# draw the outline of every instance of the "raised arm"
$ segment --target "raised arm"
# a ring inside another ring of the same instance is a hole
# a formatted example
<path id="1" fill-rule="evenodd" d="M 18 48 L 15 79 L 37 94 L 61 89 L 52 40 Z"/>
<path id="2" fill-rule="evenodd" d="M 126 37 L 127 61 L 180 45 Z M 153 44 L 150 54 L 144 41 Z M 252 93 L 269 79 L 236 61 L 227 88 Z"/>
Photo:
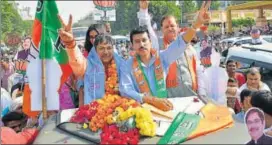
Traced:
<path id="1" fill-rule="evenodd" d="M 192 25 L 192 27 L 188 29 L 185 33 L 179 35 L 176 40 L 172 42 L 168 48 L 164 51 L 160 52 L 162 54 L 160 54 L 165 66 L 167 67 L 180 57 L 180 56 L 185 50 L 186 46 L 190 41 L 191 43 L 192 38 L 195 37 L 196 31 L 196 29 L 200 28 L 204 23 L 208 22 L 210 18 L 209 17 L 208 12 L 207 12 L 210 5 L 211 1 L 205 2 L 207 1 L 204 1 L 198 13 L 197 19 L 196 20 Z"/>
<path id="2" fill-rule="evenodd" d="M 152 27 L 151 22 L 151 18 L 149 14 L 148 13 L 148 3 L 150 3 L 146 0 L 140 0 L 139 2 L 140 6 L 140 10 L 137 14 L 137 16 L 139 20 L 139 26 L 145 26 L 143 25 L 147 26 L 150 36 L 152 43 L 152 47 L 157 50 L 159 50 L 159 44 L 157 36 Z"/>
<path id="3" fill-rule="evenodd" d="M 66 51 L 68 55 L 69 59 L 69 63 L 76 77 L 81 77 L 81 79 L 84 75 L 87 67 L 87 61 L 81 52 L 79 48 L 77 48 L 76 44 L 72 31 L 72 16 L 70 15 L 69 19 L 69 23 L 66 25 L 61 17 L 59 15 L 59 18 L 62 24 L 62 28 L 59 31 L 59 35 L 62 41 L 66 48 Z"/>

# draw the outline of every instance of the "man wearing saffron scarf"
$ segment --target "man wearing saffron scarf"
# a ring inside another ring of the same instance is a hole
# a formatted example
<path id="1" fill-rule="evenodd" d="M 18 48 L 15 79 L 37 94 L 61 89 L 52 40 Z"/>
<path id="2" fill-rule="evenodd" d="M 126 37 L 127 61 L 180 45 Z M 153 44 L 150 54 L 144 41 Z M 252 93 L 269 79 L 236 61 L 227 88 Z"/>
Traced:
<path id="1" fill-rule="evenodd" d="M 186 47 L 185 51 L 183 53 L 179 54 L 179 58 L 174 61 L 169 67 L 168 74 L 166 80 L 166 85 L 168 93 L 168 97 L 179 97 L 194 96 L 198 94 L 202 96 L 206 96 L 206 93 L 203 80 L 203 67 L 201 66 L 196 52 L 190 44 L 188 43 Z M 163 44 L 160 44 L 160 50 L 166 50 L 173 41 L 176 40 L 180 32 L 178 25 L 174 16 L 168 15 L 162 18 L 161 22 L 161 26 L 163 34 L 163 41 L 162 39 Z M 140 12 L 138 12 L 138 16 L 140 25 L 146 25 L 150 28 L 150 19 L 148 15 L 148 1 L 144 0 L 140 2 Z M 154 33 L 152 29 L 148 29 L 152 35 Z M 153 44 L 156 39 L 152 39 Z"/>
<path id="2" fill-rule="evenodd" d="M 94 49 L 91 50 L 87 58 L 86 59 L 77 47 L 72 31 L 72 16 L 70 16 L 68 26 L 64 23 L 61 17 L 59 17 L 62 23 L 63 27 L 59 32 L 60 37 L 66 48 L 67 53 L 69 58 L 69 63 L 76 77 L 84 79 L 84 98 L 79 98 L 80 105 L 84 104 L 88 104 L 93 101 L 97 99 L 101 98 L 106 94 L 119 94 L 119 89 L 120 73 L 119 69 L 121 64 L 123 60 L 117 55 L 119 54 L 114 53 L 113 44 L 113 40 L 110 36 L 103 34 L 97 36 L 94 43 Z"/>
<path id="3" fill-rule="evenodd" d="M 143 103 L 147 103 L 152 105 L 164 111 L 171 110 L 173 107 L 171 103 L 166 99 L 168 95 L 167 93 L 165 80 L 168 68 L 172 63 L 176 61 L 185 50 L 186 44 L 190 42 L 195 35 L 196 29 L 200 27 L 203 23 L 210 19 L 206 12 L 211 2 L 205 3 L 202 6 L 199 14 L 197 18 L 196 23 L 193 24 L 193 28 L 189 28 L 183 35 L 178 35 L 176 39 L 169 45 L 168 49 L 159 52 L 152 48 L 151 38 L 148 31 L 146 27 L 141 26 L 131 32 L 130 37 L 133 49 L 135 50 L 136 54 L 134 57 L 129 59 L 126 63 L 126 65 L 121 67 L 121 82 L 120 91 L 123 96 L 127 96 L 133 98 L 139 102 Z"/>

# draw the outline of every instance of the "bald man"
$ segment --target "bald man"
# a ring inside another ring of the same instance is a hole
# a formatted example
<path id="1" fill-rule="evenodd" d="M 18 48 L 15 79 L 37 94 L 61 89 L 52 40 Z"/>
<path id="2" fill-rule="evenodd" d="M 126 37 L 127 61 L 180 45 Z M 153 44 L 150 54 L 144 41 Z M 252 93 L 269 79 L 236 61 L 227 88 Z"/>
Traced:
<path id="1" fill-rule="evenodd" d="M 252 69 L 251 67 L 247 73 L 246 78 L 247 76 L 247 82 L 243 85 L 240 87 L 240 91 L 245 90 L 243 89 L 248 89 L 254 91 L 266 90 L 271 92 L 270 87 L 269 89 L 268 85 L 261 81 L 261 75 L 258 69 L 254 67 Z"/>

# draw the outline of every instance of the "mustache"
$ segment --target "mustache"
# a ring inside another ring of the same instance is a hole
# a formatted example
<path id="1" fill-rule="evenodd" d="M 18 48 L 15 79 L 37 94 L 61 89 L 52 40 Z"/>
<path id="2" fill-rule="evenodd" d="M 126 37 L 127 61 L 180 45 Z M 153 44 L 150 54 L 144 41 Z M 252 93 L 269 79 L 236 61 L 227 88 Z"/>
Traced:
<path id="1" fill-rule="evenodd" d="M 147 50 L 147 48 L 143 47 L 138 48 L 140 49 Z"/>
<path id="2" fill-rule="evenodd" d="M 250 131 L 258 130 L 258 128 L 250 128 Z"/>

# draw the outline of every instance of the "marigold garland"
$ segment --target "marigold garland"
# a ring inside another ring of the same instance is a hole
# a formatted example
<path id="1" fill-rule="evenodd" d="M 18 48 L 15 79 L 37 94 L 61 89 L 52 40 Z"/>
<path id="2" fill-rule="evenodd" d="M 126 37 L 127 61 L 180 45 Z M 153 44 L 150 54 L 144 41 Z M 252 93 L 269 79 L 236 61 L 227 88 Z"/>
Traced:
<path id="1" fill-rule="evenodd" d="M 117 94 L 115 95 L 119 94 L 119 89 L 118 76 L 117 71 L 116 64 L 114 59 L 112 59 L 111 63 L 106 70 L 106 74 L 105 89 L 105 94 Z"/>
<path id="2" fill-rule="evenodd" d="M 137 107 L 141 105 L 134 100 L 131 100 L 124 97 L 121 97 L 117 95 L 109 95 L 111 94 L 107 95 L 101 99 L 97 100 L 98 104 L 99 102 L 99 107 L 97 110 L 97 112 L 93 117 L 89 124 L 89 128 L 93 131 L 95 132 L 99 129 L 103 128 L 106 124 L 110 124 L 115 123 L 115 119 L 113 117 L 113 113 L 119 106 L 119 111 L 121 107 L 124 111 L 126 110 L 131 106 Z"/>
<path id="3" fill-rule="evenodd" d="M 144 108 L 138 107 L 136 108 L 130 108 L 127 110 L 123 112 L 121 112 L 117 119 L 118 120 L 122 120 L 120 121 L 126 120 L 131 117 L 135 115 L 136 119 L 135 118 L 136 123 L 136 127 L 140 130 L 140 134 L 146 136 L 151 136 L 151 137 L 155 136 L 156 132 L 156 127 L 157 129 L 156 123 L 153 121 L 151 112 Z"/>

